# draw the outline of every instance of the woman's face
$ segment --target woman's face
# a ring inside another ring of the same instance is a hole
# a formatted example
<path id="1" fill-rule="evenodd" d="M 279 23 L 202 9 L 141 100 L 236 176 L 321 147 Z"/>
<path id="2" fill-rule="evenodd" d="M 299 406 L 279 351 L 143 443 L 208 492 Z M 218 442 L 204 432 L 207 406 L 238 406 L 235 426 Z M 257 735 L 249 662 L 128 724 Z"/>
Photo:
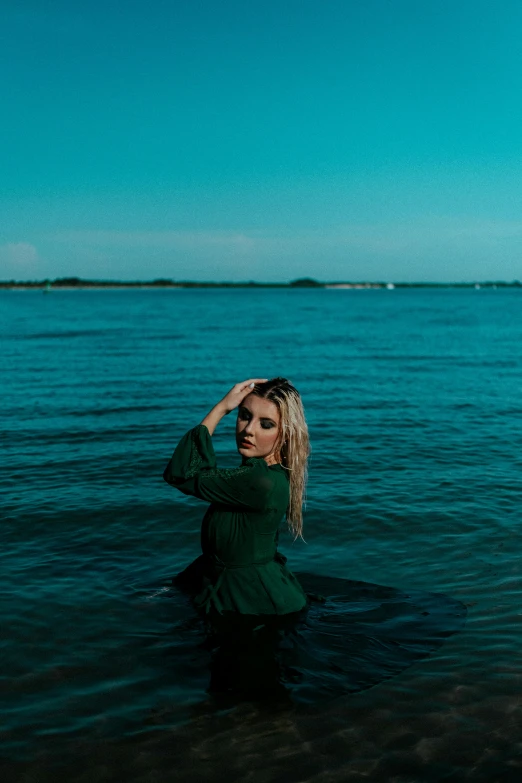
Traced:
<path id="1" fill-rule="evenodd" d="M 238 406 L 238 415 L 236 425 L 236 440 L 239 453 L 247 457 L 270 457 L 269 464 L 279 461 L 279 455 L 273 453 L 279 433 L 280 417 L 279 411 L 275 403 L 252 394 L 248 394 Z"/>

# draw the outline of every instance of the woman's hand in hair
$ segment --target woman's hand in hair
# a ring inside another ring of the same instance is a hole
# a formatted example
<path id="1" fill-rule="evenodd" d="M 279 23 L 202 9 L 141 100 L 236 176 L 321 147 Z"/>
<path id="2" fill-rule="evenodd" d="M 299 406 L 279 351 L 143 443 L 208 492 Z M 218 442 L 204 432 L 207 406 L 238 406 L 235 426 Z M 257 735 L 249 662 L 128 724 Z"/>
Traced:
<path id="1" fill-rule="evenodd" d="M 262 383 L 269 379 L 263 378 L 265 379 L 254 378 L 235 384 L 233 387 L 221 401 L 219 405 L 223 406 L 227 414 L 234 410 L 253 389 L 256 383 Z"/>

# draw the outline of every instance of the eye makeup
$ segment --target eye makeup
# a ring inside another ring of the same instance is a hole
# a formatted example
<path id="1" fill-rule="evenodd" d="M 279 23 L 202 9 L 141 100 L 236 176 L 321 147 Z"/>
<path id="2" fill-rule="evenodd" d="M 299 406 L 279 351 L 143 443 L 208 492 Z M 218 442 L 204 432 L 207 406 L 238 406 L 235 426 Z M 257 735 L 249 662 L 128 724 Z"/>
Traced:
<path id="1" fill-rule="evenodd" d="M 265 417 L 261 419 L 261 425 L 263 429 L 270 429 L 275 426 L 275 422 L 268 418 Z M 241 419 L 247 419 L 251 417 L 250 411 L 245 408 L 240 408 L 238 412 L 238 417 Z"/>

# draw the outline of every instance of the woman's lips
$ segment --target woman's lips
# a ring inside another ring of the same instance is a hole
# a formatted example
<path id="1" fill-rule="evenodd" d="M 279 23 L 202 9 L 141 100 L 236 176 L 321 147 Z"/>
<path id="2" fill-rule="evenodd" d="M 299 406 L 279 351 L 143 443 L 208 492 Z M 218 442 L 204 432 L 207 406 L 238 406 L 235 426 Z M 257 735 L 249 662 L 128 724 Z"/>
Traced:
<path id="1" fill-rule="evenodd" d="M 251 443 L 243 440 L 242 442 L 241 440 L 241 446 L 244 448 L 249 448 L 253 447 L 254 444 Z"/>

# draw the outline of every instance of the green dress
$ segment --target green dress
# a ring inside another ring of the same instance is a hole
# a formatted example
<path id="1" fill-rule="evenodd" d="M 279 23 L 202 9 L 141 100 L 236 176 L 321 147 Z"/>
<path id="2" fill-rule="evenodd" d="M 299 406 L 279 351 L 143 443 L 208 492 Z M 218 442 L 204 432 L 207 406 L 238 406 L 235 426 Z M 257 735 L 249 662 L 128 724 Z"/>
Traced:
<path id="1" fill-rule="evenodd" d="M 307 596 L 296 578 L 285 565 L 287 559 L 277 551 L 278 530 L 289 503 L 289 481 L 286 470 L 279 464 L 269 466 L 262 457 L 243 457 L 241 466 L 233 469 L 218 469 L 212 441 L 208 428 L 201 423 L 186 433 L 180 441 L 164 473 L 164 480 L 182 492 L 210 503 L 202 521 L 201 542 L 203 554 L 178 576 L 178 584 L 190 587 L 196 607 L 206 613 L 211 611 L 239 613 L 243 615 L 284 615 L 300 611 L 307 605 Z"/>

